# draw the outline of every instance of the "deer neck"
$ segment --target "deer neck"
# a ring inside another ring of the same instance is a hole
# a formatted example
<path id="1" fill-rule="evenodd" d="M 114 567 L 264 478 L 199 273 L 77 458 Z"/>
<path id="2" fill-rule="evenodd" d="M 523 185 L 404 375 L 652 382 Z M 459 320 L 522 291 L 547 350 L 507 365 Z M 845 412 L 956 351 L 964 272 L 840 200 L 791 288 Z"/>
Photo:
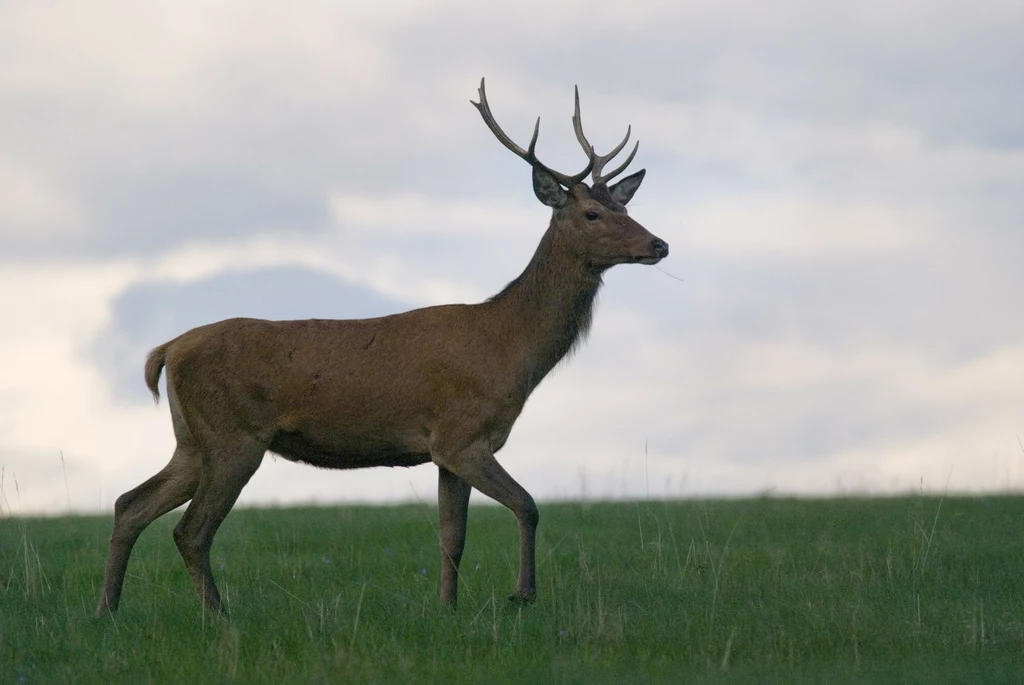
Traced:
<path id="1" fill-rule="evenodd" d="M 573 252 L 560 235 L 553 219 L 552 224 L 544 235 L 533 257 L 522 274 L 490 300 L 505 323 L 503 327 L 508 340 L 513 343 L 512 356 L 525 375 L 524 381 L 531 391 L 556 364 L 582 342 L 589 330 L 595 298 L 602 283 L 601 273 L 588 266 L 581 256 Z"/>

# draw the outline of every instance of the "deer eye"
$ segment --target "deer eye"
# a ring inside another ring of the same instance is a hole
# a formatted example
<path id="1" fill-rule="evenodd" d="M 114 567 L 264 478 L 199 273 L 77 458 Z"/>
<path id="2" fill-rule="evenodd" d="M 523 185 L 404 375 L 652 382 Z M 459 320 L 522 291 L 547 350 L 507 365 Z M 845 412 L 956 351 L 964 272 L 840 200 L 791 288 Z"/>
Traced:
<path id="1" fill-rule="evenodd" d="M 591 211 L 589 211 L 585 213 L 585 215 L 586 219 L 590 221 L 596 220 L 599 216 L 597 212 Z"/>

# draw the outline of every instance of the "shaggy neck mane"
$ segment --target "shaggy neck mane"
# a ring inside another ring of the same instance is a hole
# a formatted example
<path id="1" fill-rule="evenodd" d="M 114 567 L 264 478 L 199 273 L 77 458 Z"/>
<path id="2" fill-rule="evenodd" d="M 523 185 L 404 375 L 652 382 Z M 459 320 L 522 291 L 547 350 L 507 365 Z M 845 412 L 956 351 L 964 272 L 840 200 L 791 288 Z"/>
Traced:
<path id="1" fill-rule="evenodd" d="M 515 338 L 525 340 L 526 362 L 532 377 L 527 380 L 531 388 L 536 386 L 553 367 L 583 341 L 589 331 L 595 298 L 602 282 L 600 273 L 589 267 L 563 243 L 553 220 L 542 239 L 532 259 L 523 272 L 500 292 L 487 301 L 496 307 L 509 308 L 515 313 L 506 320 L 515 322 L 516 329 L 507 333 Z"/>

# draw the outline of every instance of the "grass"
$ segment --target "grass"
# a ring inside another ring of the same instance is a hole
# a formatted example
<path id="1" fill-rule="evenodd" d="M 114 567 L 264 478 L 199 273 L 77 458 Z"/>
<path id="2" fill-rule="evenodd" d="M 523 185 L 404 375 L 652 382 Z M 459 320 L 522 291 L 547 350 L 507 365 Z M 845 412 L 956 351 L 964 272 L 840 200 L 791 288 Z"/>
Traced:
<path id="1" fill-rule="evenodd" d="M 542 505 L 538 555 L 539 602 L 522 610 L 510 607 L 504 599 L 516 582 L 517 532 L 512 515 L 499 507 L 473 507 L 456 613 L 439 606 L 435 511 L 427 506 L 254 509 L 233 511 L 218 535 L 213 551 L 215 574 L 233 616 L 226 621 L 203 614 L 170 537 L 177 514 L 158 520 L 142 537 L 133 556 L 118 618 L 93 620 L 106 554 L 111 518 L 0 519 L 0 683 L 179 682 L 530 682 L 595 683 L 648 682 L 907 683 L 1024 682 L 1024 497 L 963 498 L 914 496 L 888 499 L 702 501 Z"/>

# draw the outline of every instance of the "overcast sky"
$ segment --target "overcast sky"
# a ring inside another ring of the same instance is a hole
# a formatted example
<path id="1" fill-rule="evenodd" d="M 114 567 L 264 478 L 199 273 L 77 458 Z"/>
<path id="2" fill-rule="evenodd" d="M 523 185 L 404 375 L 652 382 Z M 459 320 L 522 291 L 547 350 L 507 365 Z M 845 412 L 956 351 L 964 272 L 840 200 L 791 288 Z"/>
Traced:
<path id="1" fill-rule="evenodd" d="M 3 513 L 110 510 L 114 499 L 164 466 L 174 446 L 166 404 L 154 407 L 141 379 L 145 352 L 193 326 L 237 315 L 282 318 L 374 316 L 431 304 L 481 301 L 520 274 L 551 216 L 533 196 L 528 166 L 498 144 L 469 103 L 483 75 L 498 122 L 523 145 L 541 115 L 540 155 L 550 166 L 573 173 L 583 164 L 571 127 L 573 85 L 579 84 L 587 135 L 600 151 L 616 143 L 630 123 L 641 147 L 633 167 L 649 171 L 630 214 L 672 246 L 661 268 L 625 265 L 608 272 L 588 344 L 536 390 L 499 459 L 538 498 L 865 493 L 1024 490 L 1024 247 L 1024 5 L 1018 1 L 786 2 L 518 2 L 501 5 L 471 1 L 142 3 L 123 0 L 0 2 L 0 459 Z M 435 468 L 327 472 L 269 457 L 240 499 L 247 503 L 434 500 Z"/>

